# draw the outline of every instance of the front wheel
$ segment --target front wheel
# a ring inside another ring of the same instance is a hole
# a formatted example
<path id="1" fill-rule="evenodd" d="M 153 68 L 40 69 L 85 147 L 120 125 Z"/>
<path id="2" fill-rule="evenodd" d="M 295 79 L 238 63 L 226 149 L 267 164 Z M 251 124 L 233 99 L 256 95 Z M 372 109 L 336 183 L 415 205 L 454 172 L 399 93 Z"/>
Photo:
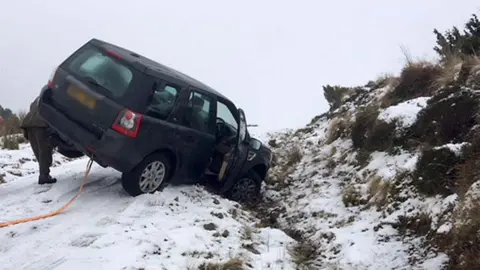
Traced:
<path id="1" fill-rule="evenodd" d="M 125 191 L 132 196 L 137 196 L 141 194 L 151 193 L 162 190 L 167 183 L 170 176 L 171 166 L 170 160 L 163 154 L 158 153 L 150 155 L 146 158 L 131 171 L 122 175 L 122 186 Z"/>
<path id="2" fill-rule="evenodd" d="M 234 185 L 226 192 L 226 197 L 234 201 L 242 203 L 254 203 L 259 197 L 261 188 L 261 184 L 262 180 L 258 174 L 252 171 L 235 181 Z"/>

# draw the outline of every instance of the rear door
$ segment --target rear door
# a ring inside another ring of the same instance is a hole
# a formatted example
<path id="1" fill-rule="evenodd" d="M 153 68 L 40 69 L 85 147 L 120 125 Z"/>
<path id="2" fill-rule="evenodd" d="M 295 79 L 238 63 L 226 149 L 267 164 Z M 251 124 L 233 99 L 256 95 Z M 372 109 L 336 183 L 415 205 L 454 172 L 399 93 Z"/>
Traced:
<path id="1" fill-rule="evenodd" d="M 92 43 L 87 43 L 58 67 L 49 85 L 52 90 L 51 104 L 73 120 L 100 137 L 103 132 L 110 127 L 119 112 L 124 106 L 136 111 L 140 109 L 142 95 L 135 93 L 135 89 L 141 89 L 149 83 L 144 78 L 145 76 L 117 53 Z"/>
<path id="2" fill-rule="evenodd" d="M 248 153 L 248 146 L 245 141 L 247 134 L 247 124 L 245 115 L 243 109 L 238 109 L 238 117 L 239 121 L 237 129 L 237 134 L 235 147 L 233 156 L 230 160 L 228 166 L 225 179 L 225 183 L 222 188 L 220 192 L 224 192 L 230 188 L 234 183 L 240 175 L 239 175 L 242 171 L 244 165 L 246 161 Z"/>

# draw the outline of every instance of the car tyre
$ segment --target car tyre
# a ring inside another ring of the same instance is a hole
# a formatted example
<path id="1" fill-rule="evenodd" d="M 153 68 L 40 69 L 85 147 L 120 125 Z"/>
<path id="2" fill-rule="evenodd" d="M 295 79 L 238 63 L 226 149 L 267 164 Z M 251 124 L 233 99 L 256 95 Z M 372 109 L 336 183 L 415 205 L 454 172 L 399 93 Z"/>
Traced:
<path id="1" fill-rule="evenodd" d="M 256 172 L 252 171 L 236 180 L 232 187 L 225 193 L 226 197 L 231 200 L 241 203 L 253 203 L 257 201 L 260 195 L 262 179 Z"/>
<path id="2" fill-rule="evenodd" d="M 123 189 L 130 195 L 134 197 L 142 194 L 153 193 L 156 191 L 161 191 L 165 186 L 170 178 L 171 167 L 171 163 L 168 157 L 161 153 L 156 153 L 147 157 L 134 168 L 131 172 L 123 173 L 121 181 Z"/>

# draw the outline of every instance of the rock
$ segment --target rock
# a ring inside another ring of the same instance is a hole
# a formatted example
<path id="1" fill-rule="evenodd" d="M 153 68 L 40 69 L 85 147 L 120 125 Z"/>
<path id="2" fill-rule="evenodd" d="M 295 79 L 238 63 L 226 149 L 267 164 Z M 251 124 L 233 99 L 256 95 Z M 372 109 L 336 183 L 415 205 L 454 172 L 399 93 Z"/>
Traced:
<path id="1" fill-rule="evenodd" d="M 229 231 L 228 230 L 224 230 L 222 234 L 223 237 L 225 238 L 229 236 Z"/>
<path id="2" fill-rule="evenodd" d="M 212 213 L 210 214 L 220 219 L 223 219 L 224 217 L 225 216 L 221 213 L 210 212 Z"/>
<path id="3" fill-rule="evenodd" d="M 206 223 L 208 224 L 204 224 L 203 226 L 205 230 L 212 231 L 216 229 L 217 227 L 218 226 L 213 223 Z"/>

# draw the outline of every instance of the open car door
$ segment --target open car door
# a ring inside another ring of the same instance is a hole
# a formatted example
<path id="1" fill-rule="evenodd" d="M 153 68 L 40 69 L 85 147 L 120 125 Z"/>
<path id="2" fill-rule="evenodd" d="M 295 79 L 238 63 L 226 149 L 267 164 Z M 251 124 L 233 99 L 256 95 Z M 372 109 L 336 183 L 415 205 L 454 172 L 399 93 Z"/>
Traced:
<path id="1" fill-rule="evenodd" d="M 221 193 L 225 192 L 231 188 L 237 179 L 240 175 L 242 169 L 247 158 L 248 152 L 248 144 L 244 143 L 246 138 L 247 132 L 247 125 L 245 115 L 243 109 L 238 109 L 239 119 L 237 130 L 237 134 L 235 148 L 232 152 L 232 156 L 230 158 L 224 175 L 221 180 L 224 183 L 220 191 Z"/>

